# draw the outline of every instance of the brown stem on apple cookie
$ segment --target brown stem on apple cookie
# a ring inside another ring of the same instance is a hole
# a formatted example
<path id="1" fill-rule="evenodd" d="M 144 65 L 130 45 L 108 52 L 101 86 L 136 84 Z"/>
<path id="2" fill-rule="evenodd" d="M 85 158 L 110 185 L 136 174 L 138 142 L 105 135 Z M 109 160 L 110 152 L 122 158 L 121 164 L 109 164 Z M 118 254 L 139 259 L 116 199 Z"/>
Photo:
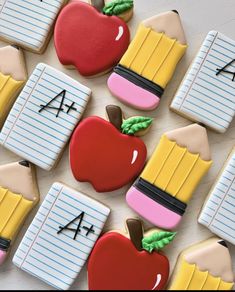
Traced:
<path id="1" fill-rule="evenodd" d="M 121 108 L 117 106 L 113 105 L 108 105 L 107 107 L 106 105 L 106 110 L 110 123 L 112 123 L 115 127 L 116 128 L 121 132 L 121 129 L 123 121 L 123 114 Z"/>
<path id="2" fill-rule="evenodd" d="M 138 251 L 142 251 L 143 250 L 142 246 L 143 232 L 143 228 L 142 223 L 140 220 L 136 219 L 128 219 L 126 222 L 129 233 L 130 238 L 132 242 Z"/>

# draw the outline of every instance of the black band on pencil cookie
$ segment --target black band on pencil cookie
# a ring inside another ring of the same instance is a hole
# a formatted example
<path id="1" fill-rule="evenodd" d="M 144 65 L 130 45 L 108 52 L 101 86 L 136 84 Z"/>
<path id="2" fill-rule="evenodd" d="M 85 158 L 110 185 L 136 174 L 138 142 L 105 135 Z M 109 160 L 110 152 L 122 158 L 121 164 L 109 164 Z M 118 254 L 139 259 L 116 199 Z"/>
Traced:
<path id="1" fill-rule="evenodd" d="M 163 95 L 164 91 L 160 86 L 149 80 L 145 78 L 131 70 L 126 68 L 123 66 L 119 64 L 114 68 L 114 72 L 125 78 L 129 81 L 142 88 L 154 94 L 160 98 Z"/>
<path id="2" fill-rule="evenodd" d="M 7 251 L 9 249 L 11 242 L 12 241 L 1 237 L 0 238 L 0 250 L 5 251 Z"/>
<path id="3" fill-rule="evenodd" d="M 158 203 L 181 216 L 183 216 L 188 205 L 180 201 L 154 185 L 141 178 L 139 178 L 136 182 L 134 186 L 139 190 L 145 194 L 147 196 Z"/>

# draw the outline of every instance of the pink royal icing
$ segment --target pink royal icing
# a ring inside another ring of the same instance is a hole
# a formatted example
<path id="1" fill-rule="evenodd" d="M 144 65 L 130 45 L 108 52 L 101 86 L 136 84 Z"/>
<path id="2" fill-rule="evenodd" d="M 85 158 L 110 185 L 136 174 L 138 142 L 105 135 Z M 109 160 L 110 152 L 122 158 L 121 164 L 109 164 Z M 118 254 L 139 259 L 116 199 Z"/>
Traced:
<path id="1" fill-rule="evenodd" d="M 0 266 L 3 264 L 6 258 L 7 254 L 5 251 L 0 250 Z"/>
<path id="2" fill-rule="evenodd" d="M 182 217 L 174 212 L 171 211 L 160 204 L 154 201 L 145 195 L 134 187 L 131 187 L 126 196 L 126 200 L 129 206 L 139 214 L 143 217 L 145 218 L 153 224 L 159 227 L 159 228 L 168 229 L 175 229 L 180 222 Z"/>
<path id="3" fill-rule="evenodd" d="M 154 94 L 138 86 L 119 75 L 115 73 L 112 73 L 108 80 L 108 86 L 112 94 L 118 98 L 118 99 L 127 104 L 141 110 L 152 110 L 156 108 L 159 104 L 161 99 Z"/>

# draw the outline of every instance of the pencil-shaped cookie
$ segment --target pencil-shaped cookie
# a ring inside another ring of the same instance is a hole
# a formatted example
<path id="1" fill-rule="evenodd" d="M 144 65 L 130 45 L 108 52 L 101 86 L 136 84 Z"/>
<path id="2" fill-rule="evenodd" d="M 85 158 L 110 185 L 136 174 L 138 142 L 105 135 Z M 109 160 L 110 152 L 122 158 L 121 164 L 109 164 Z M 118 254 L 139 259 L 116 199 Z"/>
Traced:
<path id="1" fill-rule="evenodd" d="M 35 170 L 33 166 L 26 161 L 20 161 L 22 162 L 13 163 L 5 165 L 0 166 L 0 265 L 4 262 L 12 242 L 15 238 L 23 223 L 27 216 L 34 206 L 38 203 L 39 199 L 39 193 L 36 180 Z"/>
<path id="2" fill-rule="evenodd" d="M 155 16 L 142 22 L 139 27 L 136 35 L 129 48 L 121 60 L 119 65 L 114 69 L 114 73 L 109 77 L 108 84 L 109 88 L 114 95 L 122 101 L 136 108 L 144 110 L 151 110 L 155 108 L 159 105 L 160 99 L 164 92 L 165 88 L 173 76 L 175 69 L 179 61 L 185 53 L 187 47 L 184 33 L 179 15 L 177 11 L 170 11 L 165 13 Z"/>
<path id="3" fill-rule="evenodd" d="M 220 133 L 224 133 L 228 128 L 235 115 L 235 104 L 234 100 L 235 82 L 235 41 L 216 31 L 209 32 L 191 66 L 176 94 L 170 106 L 171 110 L 189 119 L 202 123 L 208 127 Z"/>
<path id="4" fill-rule="evenodd" d="M 172 278 L 171 283 L 169 290 L 217 290 L 232 290 L 234 279 L 233 275 L 231 257 L 228 248 L 223 240 L 216 238 L 211 238 L 211 239 L 195 245 L 188 249 L 183 252 L 180 256 L 177 263 L 175 271 Z"/>
<path id="5" fill-rule="evenodd" d="M 199 222 L 208 228 L 214 233 L 224 239 L 235 245 L 235 219 L 234 221 L 235 213 L 235 148 L 234 148 L 226 163 L 221 172 L 216 182 L 212 188 L 207 199 L 202 211 L 199 217 Z"/>
<path id="6" fill-rule="evenodd" d="M 135 211 L 155 225 L 164 229 L 173 229 L 177 227 L 184 213 L 188 203 L 194 191 L 202 178 L 207 172 L 212 164 L 206 129 L 199 125 L 195 124 L 168 132 L 163 135 L 160 142 L 140 177 L 131 188 L 128 192 L 126 198 L 128 203 Z"/>
<path id="7" fill-rule="evenodd" d="M 0 128 L 1 128 L 14 102 L 17 95 L 25 83 L 27 79 L 27 75 L 25 63 L 23 53 L 17 46 L 7 46 L 0 49 Z"/>

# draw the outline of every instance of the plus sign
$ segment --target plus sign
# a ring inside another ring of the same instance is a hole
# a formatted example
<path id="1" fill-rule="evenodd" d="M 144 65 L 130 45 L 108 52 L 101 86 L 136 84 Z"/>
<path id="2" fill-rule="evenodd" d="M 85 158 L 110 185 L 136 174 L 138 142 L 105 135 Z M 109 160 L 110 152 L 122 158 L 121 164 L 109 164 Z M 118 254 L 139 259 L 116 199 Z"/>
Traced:
<path id="1" fill-rule="evenodd" d="M 95 232 L 93 228 L 94 227 L 92 224 L 90 228 L 89 228 L 85 226 L 83 226 L 83 229 L 87 231 L 86 236 L 87 236 L 91 233 L 93 233 L 94 235 Z"/>
<path id="2" fill-rule="evenodd" d="M 72 102 L 72 104 L 70 106 L 66 104 L 65 106 L 68 107 L 67 114 L 72 110 L 78 111 L 76 110 L 78 109 L 74 107 L 75 102 Z"/>

